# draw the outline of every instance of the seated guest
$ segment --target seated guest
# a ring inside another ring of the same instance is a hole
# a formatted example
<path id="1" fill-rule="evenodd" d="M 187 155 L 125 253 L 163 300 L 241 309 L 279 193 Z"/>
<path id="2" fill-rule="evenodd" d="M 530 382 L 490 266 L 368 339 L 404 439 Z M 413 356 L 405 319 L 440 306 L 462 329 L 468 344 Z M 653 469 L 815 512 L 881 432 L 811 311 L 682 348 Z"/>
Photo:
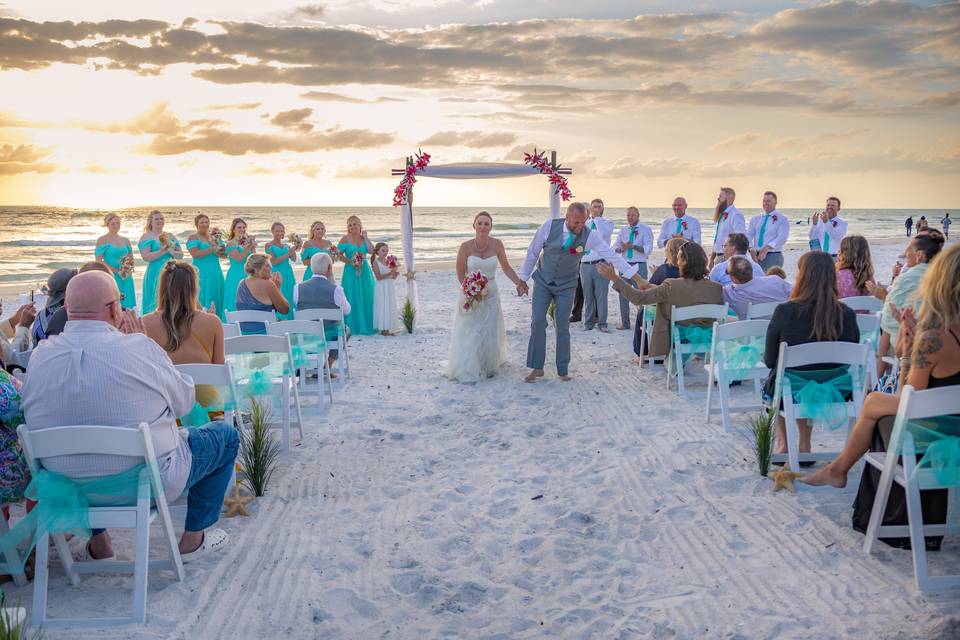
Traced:
<path id="1" fill-rule="evenodd" d="M 746 235 L 741 233 L 730 233 L 722 246 L 723 256 L 723 260 L 717 263 L 710 272 L 709 279 L 724 286 L 731 284 L 727 268 L 727 263 L 732 257 L 737 256 L 747 259 L 752 266 L 753 278 L 763 277 L 764 273 L 762 269 L 757 263 L 753 261 L 749 254 L 749 241 Z"/>
<path id="2" fill-rule="evenodd" d="M 665 263 L 656 268 L 649 281 L 650 285 L 659 285 L 669 278 L 680 278 L 680 272 L 677 266 L 677 260 L 680 248 L 687 241 L 682 238 L 672 238 L 666 242 L 665 251 Z M 636 323 L 634 327 L 633 350 L 638 359 L 645 353 L 646 347 L 642 344 L 643 317 L 644 309 L 640 308 L 638 312 Z"/>
<path id="3" fill-rule="evenodd" d="M 765 271 L 765 275 L 770 276 L 775 276 L 785 280 L 787 279 L 787 275 L 785 270 L 781 267 L 777 266 L 771 266 Z"/>
<path id="4" fill-rule="evenodd" d="M 855 312 L 840 302 L 837 288 L 835 267 L 832 258 L 826 253 L 814 251 L 803 254 L 798 263 L 797 279 L 789 299 L 776 308 L 770 320 L 766 336 L 764 363 L 771 371 L 765 390 L 767 394 L 772 396 L 774 379 L 778 362 L 780 343 L 784 342 L 789 346 L 825 341 L 841 341 L 858 343 L 861 338 Z M 811 448 L 811 426 L 808 420 L 798 420 L 800 452 L 809 452 Z M 784 418 L 777 417 L 777 453 L 787 452 Z M 799 367 L 803 370 L 834 370 L 836 365 L 827 364 Z"/>
<path id="5" fill-rule="evenodd" d="M 647 354 L 643 353 L 637 355 L 648 355 L 656 357 L 664 357 L 670 352 L 670 322 L 672 306 L 683 307 L 701 304 L 723 304 L 722 286 L 707 279 L 707 257 L 701 246 L 694 242 L 684 242 L 679 251 L 677 261 L 680 277 L 665 280 L 662 284 L 656 286 L 642 280 L 638 290 L 623 281 L 611 265 L 599 265 L 598 269 L 604 277 L 612 281 L 614 288 L 632 303 L 638 305 L 657 304 L 657 309 Z M 699 325 L 704 323 L 699 321 L 691 321 L 691 324 Z"/>
<path id="6" fill-rule="evenodd" d="M 919 291 L 923 302 L 917 322 L 912 307 L 905 308 L 900 318 L 901 329 L 896 353 L 901 357 L 900 375 L 902 385 L 908 384 L 919 390 L 939 387 L 960 385 L 960 245 L 954 245 L 935 260 L 926 271 Z M 813 485 L 831 485 L 839 488 L 845 486 L 848 472 L 870 448 L 875 430 L 879 430 L 885 443 L 889 438 L 900 401 L 899 395 L 874 392 L 868 395 L 844 448 L 837 458 L 815 473 L 800 481 Z"/>
<path id="7" fill-rule="evenodd" d="M 331 257 L 325 253 L 315 253 L 310 260 L 311 278 L 296 285 L 293 294 L 293 303 L 296 311 L 308 309 L 342 309 L 344 316 L 350 313 L 351 307 L 342 287 L 334 283 L 332 274 L 333 266 Z M 324 327 L 327 343 L 336 344 L 341 328 L 336 321 L 324 320 Z M 333 363 L 338 359 L 338 349 L 329 349 L 328 366 L 332 369 Z M 345 339 L 349 339 L 351 333 L 347 327 L 342 327 Z"/>
<path id="8" fill-rule="evenodd" d="M 171 501 L 189 490 L 185 530 L 178 545 L 185 563 L 226 545 L 227 535 L 220 529 L 204 531 L 217 522 L 238 449 L 238 434 L 232 426 L 219 422 L 188 430 L 177 429 L 175 418 L 190 411 L 194 403 L 194 385 L 190 378 L 179 373 L 157 343 L 142 334 L 142 323 L 133 311 L 120 308 L 120 295 L 114 279 L 105 273 L 91 272 L 77 275 L 67 286 L 65 298 L 68 320 L 63 333 L 38 345 L 31 359 L 29 374 L 24 384 L 22 407 L 27 428 L 34 430 L 67 425 L 92 424 L 136 429 L 141 422 L 148 422 L 165 493 Z M 134 466 L 131 459 L 113 455 L 87 454 L 47 458 L 44 467 L 72 478 L 97 477 L 116 474 Z M 95 531 L 86 549 L 95 560 L 113 556 L 112 544 L 107 531 Z"/>
<path id="9" fill-rule="evenodd" d="M 58 309 L 62 308 L 66 287 L 71 278 L 78 272 L 74 269 L 62 268 L 53 272 L 49 277 L 47 283 L 47 301 L 44 309 L 37 314 L 31 330 L 31 336 L 34 345 L 47 338 L 50 321 Z"/>
<path id="10" fill-rule="evenodd" d="M 33 303 L 27 303 L 18 308 L 16 312 L 8 318 L 0 323 L 0 362 L 0 370 L 8 365 L 16 364 L 14 354 L 18 352 L 28 351 L 31 347 L 30 342 L 30 328 L 36 316 L 36 312 Z M 0 312 L 2 312 L 2 305 L 0 305 Z"/>
<path id="11" fill-rule="evenodd" d="M 268 311 L 283 315 L 289 313 L 290 305 L 280 290 L 282 279 L 280 273 L 273 273 L 270 258 L 264 254 L 254 253 L 248 257 L 245 266 L 245 272 L 249 275 L 238 285 L 237 292 L 236 307 L 237 311 L 248 310 Z M 266 328 L 262 323 L 254 322 L 241 322 L 240 326 L 242 334 L 266 334 Z"/>
<path id="12" fill-rule="evenodd" d="M 845 237 L 840 241 L 839 250 L 836 260 L 838 290 L 841 298 L 870 295 L 868 285 L 874 281 L 873 268 L 869 244 L 864 236 L 855 235 Z"/>
<path id="13" fill-rule="evenodd" d="M 735 256 L 720 264 L 726 266 L 731 283 L 723 287 L 723 299 L 737 315 L 738 319 L 745 320 L 750 303 L 784 302 L 789 298 L 792 290 L 791 285 L 784 280 L 776 276 L 755 275 L 755 269 L 757 265 L 744 256 Z"/>
<path id="14" fill-rule="evenodd" d="M 46 328 L 46 333 L 47 337 L 60 334 L 62 331 L 67 321 L 67 313 L 65 308 L 61 305 L 54 313 L 50 319 Z M 83 273 L 89 271 L 101 271 L 113 275 L 113 273 L 105 263 L 98 261 L 91 261 L 86 263 L 79 269 L 78 273 Z"/>
<path id="15" fill-rule="evenodd" d="M 24 492 L 30 481 L 30 474 L 17 435 L 17 428 L 23 421 L 21 406 L 21 382 L 5 371 L 0 370 L 0 506 L 18 503 L 24 501 Z"/>

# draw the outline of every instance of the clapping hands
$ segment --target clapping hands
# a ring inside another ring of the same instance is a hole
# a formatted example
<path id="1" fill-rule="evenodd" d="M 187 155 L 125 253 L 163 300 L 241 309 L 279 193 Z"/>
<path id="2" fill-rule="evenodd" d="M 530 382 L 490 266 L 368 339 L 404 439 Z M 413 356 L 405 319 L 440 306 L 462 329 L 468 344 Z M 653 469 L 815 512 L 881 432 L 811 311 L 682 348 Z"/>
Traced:
<path id="1" fill-rule="evenodd" d="M 134 309 L 125 309 L 122 313 L 120 324 L 118 328 L 120 332 L 126 334 L 141 333 L 145 333 L 144 326 L 142 320 Z"/>

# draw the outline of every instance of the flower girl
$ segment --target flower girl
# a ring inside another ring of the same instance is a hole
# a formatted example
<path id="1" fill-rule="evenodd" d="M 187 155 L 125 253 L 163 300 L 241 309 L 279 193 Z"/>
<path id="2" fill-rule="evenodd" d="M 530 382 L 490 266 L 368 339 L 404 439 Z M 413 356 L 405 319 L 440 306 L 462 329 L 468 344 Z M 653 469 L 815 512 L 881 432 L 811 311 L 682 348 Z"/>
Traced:
<path id="1" fill-rule="evenodd" d="M 394 281 L 399 275 L 396 257 L 389 255 L 389 246 L 385 243 L 381 242 L 376 244 L 371 259 L 372 268 L 375 279 L 373 325 L 383 336 L 392 335 L 392 331 L 397 325 L 398 314 Z"/>

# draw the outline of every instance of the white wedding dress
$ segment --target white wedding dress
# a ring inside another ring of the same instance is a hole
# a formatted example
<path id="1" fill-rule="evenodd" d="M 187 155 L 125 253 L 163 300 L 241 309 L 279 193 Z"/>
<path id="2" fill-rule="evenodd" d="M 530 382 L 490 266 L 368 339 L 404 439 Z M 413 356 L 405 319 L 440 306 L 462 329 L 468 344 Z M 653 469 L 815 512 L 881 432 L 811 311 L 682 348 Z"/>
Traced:
<path id="1" fill-rule="evenodd" d="M 462 307 L 464 296 L 459 294 L 453 325 L 449 360 L 446 372 L 448 378 L 464 383 L 472 383 L 494 375 L 499 367 L 506 361 L 506 336 L 499 294 L 495 279 L 498 261 L 497 256 L 483 258 L 472 254 L 467 261 L 467 274 L 479 271 L 489 278 L 489 294 L 472 309 L 465 313 Z"/>

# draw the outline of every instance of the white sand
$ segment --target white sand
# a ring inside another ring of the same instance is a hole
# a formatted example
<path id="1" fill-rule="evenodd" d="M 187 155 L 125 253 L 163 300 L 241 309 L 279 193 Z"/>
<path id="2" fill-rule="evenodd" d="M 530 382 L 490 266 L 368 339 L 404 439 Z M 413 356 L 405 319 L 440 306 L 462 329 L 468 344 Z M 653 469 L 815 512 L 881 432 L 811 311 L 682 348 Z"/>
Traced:
<path id="1" fill-rule="evenodd" d="M 233 539 L 222 555 L 189 566 L 183 585 L 163 573 L 150 576 L 147 627 L 110 630 L 50 632 L 50 638 L 604 638 L 712 638 L 957 637 L 957 595 L 919 595 L 914 589 L 910 553 L 884 547 L 872 558 L 861 553 L 862 536 L 849 527 L 857 475 L 845 491 L 801 488 L 799 494 L 771 493 L 771 483 L 757 474 L 747 438 L 704 423 L 702 394 L 686 402 L 665 388 L 663 375 L 629 365 L 631 334 L 573 331 L 573 383 L 558 382 L 548 360 L 548 379 L 533 385 L 522 384 L 530 300 L 504 296 L 510 358 L 499 376 L 474 386 L 462 386 L 442 379 L 455 281 L 450 273 L 427 273 L 419 280 L 424 307 L 416 335 L 358 338 L 351 343 L 354 378 L 327 419 L 311 418 L 304 443 L 284 458 L 269 495 L 255 502 L 251 518 L 221 521 Z M 94 576 L 74 590 L 54 568 L 50 611 L 61 614 L 128 605 L 129 580 Z M 933 558 L 935 568 L 960 571 L 960 547 L 955 536 Z M 30 604 L 30 590 L 5 587 L 9 599 Z M 895 249 L 877 256 L 881 273 L 888 273 Z M 836 434 L 814 437 L 818 445 L 843 440 Z M 611 295 L 611 325 L 619 318 Z"/>

